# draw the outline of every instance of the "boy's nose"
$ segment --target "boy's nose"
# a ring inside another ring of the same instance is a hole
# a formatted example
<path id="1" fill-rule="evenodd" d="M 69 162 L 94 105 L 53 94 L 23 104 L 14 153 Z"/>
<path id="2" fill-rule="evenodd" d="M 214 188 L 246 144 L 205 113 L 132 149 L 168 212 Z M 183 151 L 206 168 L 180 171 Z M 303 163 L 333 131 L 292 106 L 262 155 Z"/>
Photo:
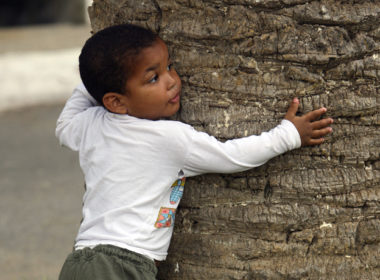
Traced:
<path id="1" fill-rule="evenodd" d="M 175 74 L 171 74 L 169 71 L 168 76 L 168 90 L 173 89 L 171 88 L 175 87 L 176 83 L 176 79 L 174 75 Z"/>

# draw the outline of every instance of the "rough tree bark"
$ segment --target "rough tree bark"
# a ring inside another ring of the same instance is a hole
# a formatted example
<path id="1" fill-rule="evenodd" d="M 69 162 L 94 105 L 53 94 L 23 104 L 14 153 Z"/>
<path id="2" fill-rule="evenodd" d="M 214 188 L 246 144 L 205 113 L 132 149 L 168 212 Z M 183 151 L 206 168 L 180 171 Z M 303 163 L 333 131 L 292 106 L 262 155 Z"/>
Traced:
<path id="1" fill-rule="evenodd" d="M 182 0 L 95 0 L 89 10 L 94 31 L 115 24 L 129 22 L 146 26 L 156 31 L 168 44 L 177 69 L 183 81 L 182 108 L 178 118 L 223 140 L 258 133 L 276 125 L 283 116 L 292 97 L 300 97 L 302 113 L 325 105 L 329 110 L 327 114 L 335 119 L 333 135 L 321 146 L 296 150 L 272 160 L 260 168 L 243 173 L 227 175 L 210 175 L 189 179 L 176 221 L 175 232 L 167 262 L 160 267 L 159 279 L 380 279 L 380 129 L 380 0 L 320 0 L 208 0 L 204 1 Z"/>

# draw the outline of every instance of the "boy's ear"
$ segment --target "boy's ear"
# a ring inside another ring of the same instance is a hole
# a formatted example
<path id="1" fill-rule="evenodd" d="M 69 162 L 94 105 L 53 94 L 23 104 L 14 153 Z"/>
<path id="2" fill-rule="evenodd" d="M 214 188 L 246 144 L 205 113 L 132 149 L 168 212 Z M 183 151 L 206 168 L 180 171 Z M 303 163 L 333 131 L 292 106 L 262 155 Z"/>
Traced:
<path id="1" fill-rule="evenodd" d="M 104 105 L 106 109 L 113 113 L 121 114 L 125 114 L 128 112 L 127 107 L 126 96 L 118 93 L 110 92 L 104 95 L 102 100 Z"/>

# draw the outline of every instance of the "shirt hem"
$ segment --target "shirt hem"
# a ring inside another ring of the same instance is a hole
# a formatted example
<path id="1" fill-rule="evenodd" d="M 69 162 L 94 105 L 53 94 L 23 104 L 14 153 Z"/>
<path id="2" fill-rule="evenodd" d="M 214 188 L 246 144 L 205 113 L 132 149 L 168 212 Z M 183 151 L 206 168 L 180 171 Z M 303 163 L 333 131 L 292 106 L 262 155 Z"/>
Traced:
<path id="1" fill-rule="evenodd" d="M 100 241 L 98 242 L 77 242 L 74 247 L 75 250 L 80 250 L 85 248 L 89 248 L 93 249 L 95 247 L 99 245 L 111 245 L 116 246 L 120 248 L 126 249 L 142 255 L 152 260 L 162 261 L 166 259 L 167 253 L 165 254 L 156 254 L 146 250 L 125 244 L 120 242 L 110 241 Z"/>

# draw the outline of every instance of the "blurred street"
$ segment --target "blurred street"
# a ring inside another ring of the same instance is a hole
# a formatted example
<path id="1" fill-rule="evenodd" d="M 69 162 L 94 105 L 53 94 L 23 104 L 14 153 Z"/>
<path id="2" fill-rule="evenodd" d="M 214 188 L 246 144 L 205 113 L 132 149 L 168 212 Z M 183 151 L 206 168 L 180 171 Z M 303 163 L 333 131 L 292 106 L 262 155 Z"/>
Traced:
<path id="1" fill-rule="evenodd" d="M 0 111 L 8 110 L 32 105 L 51 104 L 64 101 L 71 93 L 72 88 L 76 86 L 80 81 L 78 68 L 78 58 L 81 48 L 86 40 L 90 35 L 90 27 L 86 25 L 58 24 L 52 24 L 48 25 L 41 25 L 21 27 L 4 28 L 0 28 Z"/>
<path id="2" fill-rule="evenodd" d="M 77 56 L 82 45 L 89 35 L 90 26 L 62 25 L 51 25 L 34 27 L 0 29 L 0 152 L 0 268 L 2 280 L 40 279 L 44 280 L 57 279 L 61 267 L 72 246 L 81 217 L 81 207 L 83 191 L 83 179 L 78 163 L 77 154 L 59 146 L 54 134 L 55 123 L 62 108 L 64 100 L 71 94 L 71 90 L 79 81 L 77 70 Z M 56 74 L 62 71 L 62 77 Z"/>

